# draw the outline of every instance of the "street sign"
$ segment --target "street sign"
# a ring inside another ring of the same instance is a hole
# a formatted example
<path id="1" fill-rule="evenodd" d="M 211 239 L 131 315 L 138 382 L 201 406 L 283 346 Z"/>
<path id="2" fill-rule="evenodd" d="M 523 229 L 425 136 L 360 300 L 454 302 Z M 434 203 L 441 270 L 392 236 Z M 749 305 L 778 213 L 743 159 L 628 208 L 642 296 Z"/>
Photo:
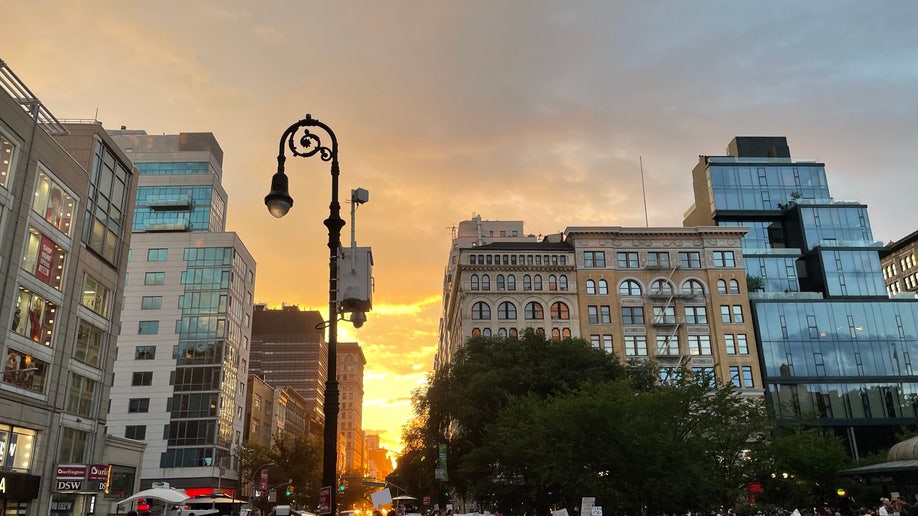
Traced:
<path id="1" fill-rule="evenodd" d="M 323 486 L 320 491 L 320 499 L 319 506 L 317 511 L 319 515 L 331 514 L 331 486 Z"/>
<path id="2" fill-rule="evenodd" d="M 384 482 L 375 481 L 367 480 L 363 480 L 362 482 L 361 480 L 361 485 L 365 487 L 386 487 L 388 483 Z"/>

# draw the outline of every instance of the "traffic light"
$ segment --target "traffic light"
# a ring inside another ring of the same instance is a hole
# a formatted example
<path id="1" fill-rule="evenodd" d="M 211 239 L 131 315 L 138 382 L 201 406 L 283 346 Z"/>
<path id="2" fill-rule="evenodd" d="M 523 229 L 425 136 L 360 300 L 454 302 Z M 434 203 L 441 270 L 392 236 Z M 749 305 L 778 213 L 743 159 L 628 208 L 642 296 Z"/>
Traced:
<path id="1" fill-rule="evenodd" d="M 338 490 L 341 494 L 342 493 L 344 492 L 346 487 L 344 479 L 339 482 Z"/>
<path id="2" fill-rule="evenodd" d="M 292 495 L 294 492 L 294 487 L 292 483 L 292 479 L 290 479 L 287 484 L 285 493 L 288 497 Z"/>

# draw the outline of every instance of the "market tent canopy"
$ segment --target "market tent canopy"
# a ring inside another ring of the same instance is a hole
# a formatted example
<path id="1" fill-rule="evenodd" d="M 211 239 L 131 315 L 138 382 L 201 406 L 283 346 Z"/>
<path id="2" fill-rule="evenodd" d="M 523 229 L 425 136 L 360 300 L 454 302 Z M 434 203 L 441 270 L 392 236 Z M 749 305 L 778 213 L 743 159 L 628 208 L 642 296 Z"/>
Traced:
<path id="1" fill-rule="evenodd" d="M 184 490 L 165 487 L 155 487 L 150 489 L 140 491 L 123 500 L 118 502 L 118 505 L 132 503 L 139 499 L 143 499 L 148 502 L 150 499 L 159 500 L 171 504 L 180 504 L 190 499 Z"/>

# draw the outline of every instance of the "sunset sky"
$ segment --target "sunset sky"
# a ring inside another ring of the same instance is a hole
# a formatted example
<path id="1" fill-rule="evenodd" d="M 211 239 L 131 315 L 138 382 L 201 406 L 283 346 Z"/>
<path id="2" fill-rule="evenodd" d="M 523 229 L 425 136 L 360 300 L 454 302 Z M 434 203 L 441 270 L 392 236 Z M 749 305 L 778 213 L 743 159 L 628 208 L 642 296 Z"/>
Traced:
<path id="1" fill-rule="evenodd" d="M 374 249 L 375 307 L 361 330 L 342 323 L 340 340 L 358 340 L 366 355 L 364 430 L 379 434 L 385 446 L 398 449 L 401 426 L 410 418 L 410 393 L 422 385 L 436 350 L 442 283 L 453 226 L 479 212 L 485 220 L 524 220 L 529 234 L 550 234 L 574 225 L 644 226 L 640 162 L 642 158 L 651 226 L 679 226 L 692 201 L 690 172 L 699 154 L 720 155 L 735 135 L 784 135 L 795 158 L 823 160 L 835 198 L 865 201 L 877 240 L 894 240 L 918 229 L 913 207 L 918 186 L 918 1 L 644 1 L 472 0 L 454 1 L 184 0 L 75 2 L 31 0 L 4 4 L 0 56 L 59 119 L 99 119 L 108 129 L 142 129 L 151 134 L 213 132 L 224 150 L 224 184 L 230 196 L 227 229 L 238 233 L 258 262 L 256 300 L 274 306 L 286 303 L 327 312 L 327 218 L 330 195 L 329 164 L 316 158 L 286 161 L 294 207 L 285 219 L 273 219 L 262 204 L 276 165 L 277 141 L 288 126 L 308 113 L 332 127 L 339 141 L 343 217 L 350 218 L 344 201 L 354 187 L 368 188 L 371 200 L 357 211 L 357 242 Z"/>

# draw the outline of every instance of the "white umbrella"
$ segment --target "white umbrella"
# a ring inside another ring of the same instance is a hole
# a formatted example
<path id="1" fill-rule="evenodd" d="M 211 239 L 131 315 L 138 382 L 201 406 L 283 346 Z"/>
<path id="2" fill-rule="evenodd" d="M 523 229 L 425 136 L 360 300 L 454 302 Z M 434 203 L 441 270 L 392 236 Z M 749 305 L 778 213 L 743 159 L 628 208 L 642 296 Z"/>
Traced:
<path id="1" fill-rule="evenodd" d="M 184 490 L 160 487 L 155 487 L 147 490 L 140 491 L 123 500 L 118 502 L 119 505 L 133 502 L 139 499 L 143 499 L 147 501 L 151 499 L 158 500 L 171 504 L 180 504 L 190 499 Z"/>
<path id="2" fill-rule="evenodd" d="M 393 497 L 392 500 L 417 500 L 417 498 L 405 495 L 400 495 L 402 496 Z"/>

